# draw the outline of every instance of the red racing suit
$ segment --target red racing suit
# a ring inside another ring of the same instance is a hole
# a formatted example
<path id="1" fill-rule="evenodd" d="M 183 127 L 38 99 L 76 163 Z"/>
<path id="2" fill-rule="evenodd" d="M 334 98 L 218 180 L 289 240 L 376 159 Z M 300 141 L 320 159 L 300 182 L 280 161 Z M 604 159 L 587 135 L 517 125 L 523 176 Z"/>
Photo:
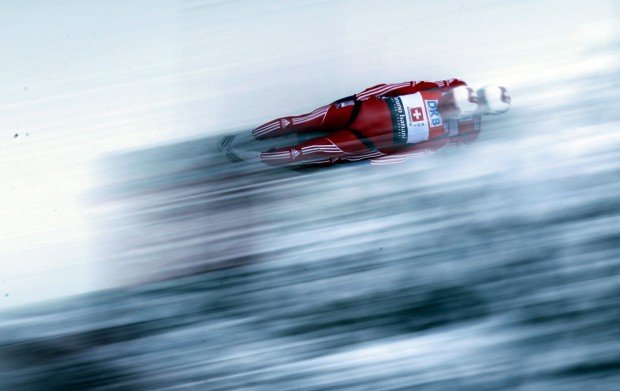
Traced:
<path id="1" fill-rule="evenodd" d="M 442 118 L 438 104 L 444 92 L 457 86 L 467 85 L 457 78 L 433 82 L 423 81 L 413 81 L 394 84 L 380 84 L 302 115 L 284 117 L 265 123 L 252 131 L 254 138 L 260 140 L 294 133 L 311 132 L 327 132 L 325 136 L 314 138 L 297 145 L 270 150 L 260 153 L 260 160 L 271 165 L 279 165 L 297 163 L 330 164 L 342 161 L 356 161 L 369 158 L 372 164 L 386 164 L 400 162 L 414 156 L 435 151 L 447 145 L 454 145 L 475 140 L 480 131 L 480 117 L 476 116 L 457 121 Z"/>

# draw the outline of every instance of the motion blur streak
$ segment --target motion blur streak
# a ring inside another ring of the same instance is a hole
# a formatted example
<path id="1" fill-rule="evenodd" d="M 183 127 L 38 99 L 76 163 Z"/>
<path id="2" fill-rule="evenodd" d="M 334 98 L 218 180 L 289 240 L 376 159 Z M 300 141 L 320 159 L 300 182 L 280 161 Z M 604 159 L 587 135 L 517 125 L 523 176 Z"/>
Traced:
<path id="1" fill-rule="evenodd" d="M 513 93 L 513 108 L 506 115 L 484 119 L 482 137 L 474 144 L 437 153 L 395 166 L 345 165 L 325 170 L 277 170 L 261 165 L 229 163 L 214 150 L 215 136 L 111 155 L 99 161 L 92 172 L 96 185 L 83 195 L 99 278 L 115 288 L 0 313 L 0 389 L 17 389 L 186 389 L 209 390 L 240 389 L 290 390 L 349 389 L 617 389 L 620 379 L 620 163 L 618 42 L 592 48 L 590 61 L 565 65 L 557 78 L 519 86 Z M 568 86 L 562 82 L 572 67 L 575 75 Z M 325 4 L 311 1 L 308 13 Z M 190 2 L 191 10 L 201 10 L 199 2 Z"/>

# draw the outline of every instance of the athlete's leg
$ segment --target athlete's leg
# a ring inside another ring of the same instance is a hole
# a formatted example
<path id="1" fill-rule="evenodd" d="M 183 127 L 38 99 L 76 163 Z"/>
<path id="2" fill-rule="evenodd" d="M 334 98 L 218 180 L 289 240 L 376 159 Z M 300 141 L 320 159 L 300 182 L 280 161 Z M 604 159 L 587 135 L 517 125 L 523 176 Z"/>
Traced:
<path id="1" fill-rule="evenodd" d="M 297 116 L 289 116 L 276 119 L 262 125 L 252 131 L 252 135 L 259 140 L 272 137 L 276 137 L 292 133 L 311 131 L 331 131 L 345 128 L 351 119 L 354 112 L 354 102 L 353 97 L 348 97 L 317 109 L 309 113 Z"/>
<path id="2" fill-rule="evenodd" d="M 306 163 L 310 162 L 315 163 L 334 162 L 342 159 L 347 160 L 356 160 L 356 157 L 376 153 L 352 131 L 348 130 L 342 130 L 331 133 L 327 136 L 315 138 L 294 146 L 275 149 L 263 152 L 259 156 L 260 160 L 270 165 L 282 165 L 294 163 Z"/>

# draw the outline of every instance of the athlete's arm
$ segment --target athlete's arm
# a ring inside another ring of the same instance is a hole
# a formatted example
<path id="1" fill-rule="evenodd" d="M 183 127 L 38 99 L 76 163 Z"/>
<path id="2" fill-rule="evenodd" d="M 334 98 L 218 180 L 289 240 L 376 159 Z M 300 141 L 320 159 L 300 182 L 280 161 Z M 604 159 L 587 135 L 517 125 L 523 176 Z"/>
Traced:
<path id="1" fill-rule="evenodd" d="M 480 134 L 481 130 L 481 118 L 476 115 L 471 120 L 463 121 L 459 121 L 456 128 L 458 130 L 456 134 L 451 134 L 449 142 L 450 146 L 457 146 L 461 144 L 469 144 L 477 140 Z"/>

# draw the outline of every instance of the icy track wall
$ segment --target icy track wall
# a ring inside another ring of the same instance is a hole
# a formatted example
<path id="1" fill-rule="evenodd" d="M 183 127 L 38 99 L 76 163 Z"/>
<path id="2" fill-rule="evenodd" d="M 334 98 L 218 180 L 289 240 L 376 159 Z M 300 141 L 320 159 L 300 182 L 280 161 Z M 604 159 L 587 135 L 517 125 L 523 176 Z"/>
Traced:
<path id="1" fill-rule="evenodd" d="M 133 168 L 114 184 L 116 199 L 99 198 L 99 220 L 115 250 L 104 273 L 153 279 L 176 275 L 190 276 L 112 291 L 6 314 L 0 327 L 3 384 L 25 389 L 165 389 L 183 386 L 193 389 L 391 389 L 419 387 L 430 389 L 585 389 L 613 389 L 619 383 L 620 277 L 620 206 L 617 201 L 620 185 L 618 114 L 601 102 L 582 98 L 578 104 L 515 108 L 509 115 L 485 122 L 487 133 L 476 145 L 444 151 L 409 164 L 377 169 L 363 165 L 303 174 L 226 163 L 204 153 L 209 140 L 154 149 L 117 157 L 108 166 Z M 614 75 L 597 75 L 575 82 L 576 91 L 619 86 Z"/>
<path id="2" fill-rule="evenodd" d="M 97 165 L 98 184 L 83 196 L 94 233 L 98 277 L 120 288 L 0 313 L 0 389 L 17 390 L 119 389 L 140 390 L 177 389 L 216 390 L 239 389 L 291 390 L 348 389 L 617 389 L 619 380 L 620 322 L 620 181 L 618 92 L 620 84 L 616 68 L 600 67 L 566 80 L 548 80 L 537 87 L 514 91 L 514 108 L 504 116 L 483 121 L 484 133 L 477 143 L 390 167 L 344 166 L 331 170 L 302 173 L 253 165 L 232 165 L 213 152 L 213 137 L 109 156 Z M 617 45 L 593 49 L 596 54 L 616 55 Z"/>

